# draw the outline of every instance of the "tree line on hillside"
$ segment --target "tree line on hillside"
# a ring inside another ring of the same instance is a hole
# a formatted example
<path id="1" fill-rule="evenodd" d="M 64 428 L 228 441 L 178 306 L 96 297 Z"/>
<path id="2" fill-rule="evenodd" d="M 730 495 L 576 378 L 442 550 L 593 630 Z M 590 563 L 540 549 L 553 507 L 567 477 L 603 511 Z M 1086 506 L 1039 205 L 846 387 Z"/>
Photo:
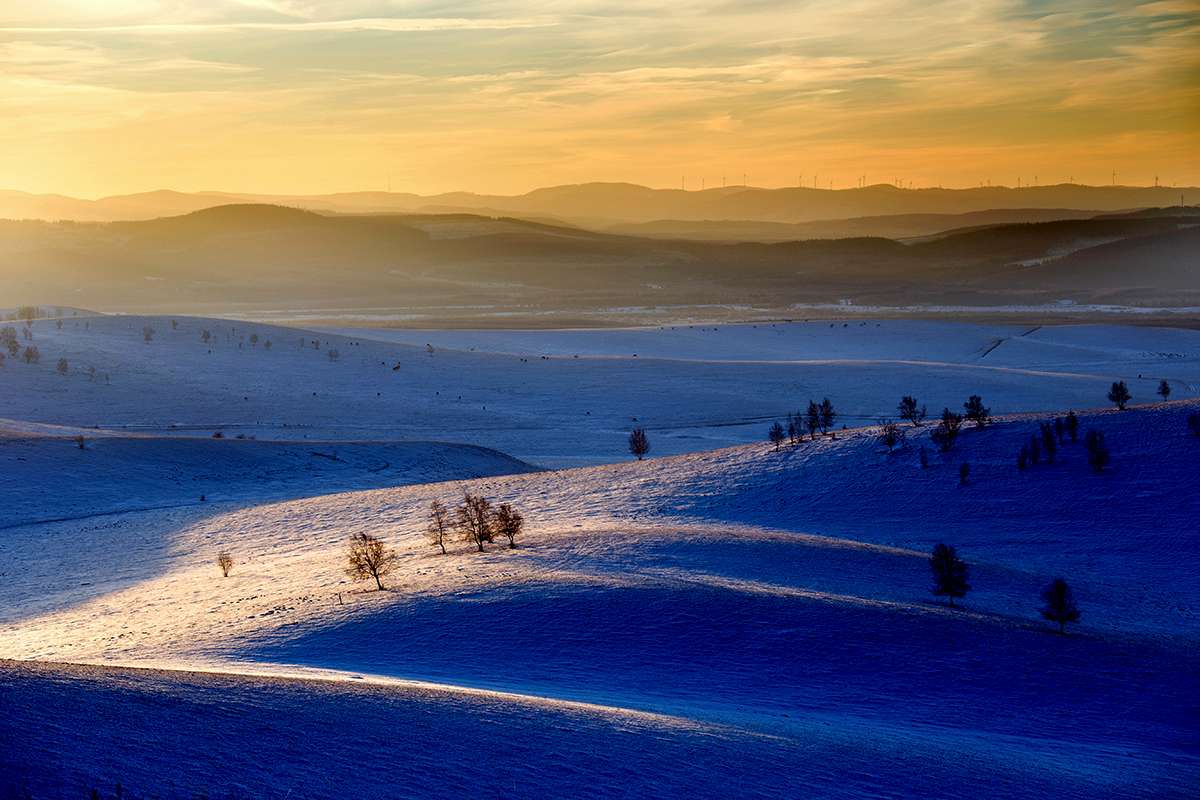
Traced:
<path id="1" fill-rule="evenodd" d="M 509 550 L 517 548 L 517 539 L 524 532 L 525 520 L 521 512 L 508 502 L 494 504 L 485 497 L 467 490 L 459 504 L 453 510 L 436 498 L 430 503 L 425 530 L 428 541 L 444 555 L 448 553 L 447 544 L 456 537 L 475 546 L 477 552 L 485 552 L 485 546 L 499 539 L 507 540 Z M 346 573 L 355 581 L 374 581 L 378 590 L 385 590 L 384 580 L 399 564 L 399 554 L 381 538 L 365 532 L 358 532 L 349 537 Z M 233 556 L 228 550 L 218 552 L 216 563 L 224 578 L 230 575 L 234 565 Z"/>
<path id="2" fill-rule="evenodd" d="M 1024 471 L 1045 461 L 1053 465 L 1063 445 L 1068 441 L 1074 445 L 1080 438 L 1080 423 L 1078 415 L 1073 411 L 1038 424 L 1038 429 L 1020 448 L 1016 460 L 1018 471 Z M 815 439 L 816 432 L 828 430 L 837 414 L 827 397 L 820 405 L 812 401 L 806 414 L 788 414 L 787 427 L 775 420 L 768 429 L 767 438 L 777 452 L 788 442 L 794 446 L 803 441 L 806 432 Z M 944 454 L 952 451 L 968 421 L 978 429 L 991 423 L 991 413 L 980 395 L 970 395 L 964 403 L 961 415 L 946 407 L 929 433 L 930 441 Z M 1112 460 L 1103 430 L 1089 429 L 1083 435 L 1087 464 L 1097 473 L 1103 472 Z M 877 440 L 891 453 L 907 444 L 908 430 L 893 419 L 882 419 L 878 429 Z M 897 405 L 898 417 L 915 428 L 922 428 L 928 415 L 927 408 L 911 395 L 904 395 Z M 1123 380 L 1112 383 L 1107 396 L 1121 411 L 1125 409 L 1132 396 Z M 1200 412 L 1190 412 L 1187 418 L 1188 429 L 1193 435 L 1200 436 Z M 959 465 L 959 484 L 965 486 L 969 481 L 971 465 L 965 462 Z M 1165 401 L 1171 394 L 1170 383 L 1163 379 L 1157 392 Z M 922 469 L 929 465 L 925 448 L 921 447 L 919 453 Z"/>

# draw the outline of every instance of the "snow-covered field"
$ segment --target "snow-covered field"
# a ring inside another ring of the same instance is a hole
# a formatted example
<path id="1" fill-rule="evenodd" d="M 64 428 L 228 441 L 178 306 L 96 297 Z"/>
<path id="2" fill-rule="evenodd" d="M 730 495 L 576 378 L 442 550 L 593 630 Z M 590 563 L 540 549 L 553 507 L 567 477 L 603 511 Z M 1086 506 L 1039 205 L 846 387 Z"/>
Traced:
<path id="1" fill-rule="evenodd" d="M 619 461 L 627 457 L 624 441 L 633 425 L 646 426 L 655 456 L 684 453 L 761 440 L 770 421 L 829 395 L 850 428 L 893 416 L 900 395 L 915 394 L 935 413 L 945 406 L 958 409 L 969 394 L 981 394 L 996 414 L 1100 406 L 1111 380 L 1126 379 L 1137 402 L 1149 402 L 1160 379 L 1171 380 L 1175 398 L 1200 396 L 1200 331 L 1112 326 L 1021 327 L 920 321 L 826 322 L 583 331 L 481 332 L 369 330 L 315 333 L 260 324 L 180 318 L 109 317 L 33 323 L 42 362 L 34 367 L 13 359 L 0 371 L 0 406 L 11 419 L 171 435 L 209 436 L 218 431 L 263 439 L 440 440 L 485 446 L 541 466 L 560 467 Z M 67 376 L 57 373 L 58 358 L 67 358 Z M 146 326 L 155 329 L 150 344 L 143 341 Z"/>
<path id="2" fill-rule="evenodd" d="M 1200 781 L 1200 587 L 1195 578 L 1200 492 L 1200 440 L 1187 430 L 1200 382 L 1200 334 L 1184 330 L 1083 326 L 1032 330 L 910 321 L 830 328 L 828 323 L 614 331 L 508 332 L 355 331 L 348 336 L 179 318 L 179 323 L 119 317 L 35 328 L 42 365 L 8 363 L 0 373 L 8 436 L 0 438 L 5 524 L 0 531 L 0 660 L 0 792 L 72 798 L 122 782 L 127 797 L 953 797 L 1188 798 Z M 1095 408 L 1118 376 L 1145 402 L 1161 377 L 1172 381 L 1172 403 L 1083 413 L 1082 428 L 1104 431 L 1113 463 L 1098 475 L 1087 466 L 1082 442 L 1063 444 L 1058 460 L 1017 471 L 1016 452 L 1051 410 Z M 480 554 L 457 540 L 443 556 L 421 534 L 430 500 L 453 502 L 467 488 L 522 508 L 529 528 L 515 550 L 496 543 Z M 938 410 L 976 391 L 1007 416 L 939 454 L 922 427 L 892 454 L 865 425 L 911 392 Z M 769 420 L 827 393 L 852 429 L 776 452 L 762 440 Z M 347 538 L 360 531 L 384 538 L 400 557 L 383 593 L 352 583 L 343 571 Z M 927 554 L 936 541 L 954 543 L 971 565 L 973 591 L 953 610 L 930 595 Z M 1062 638 L 1038 614 L 1040 588 L 1058 574 L 1070 580 L 1084 617 Z M 615 464 L 636 407 L 661 458 Z M 539 472 L 484 445 L 542 464 L 592 463 L 582 468 Z M 235 557 L 228 579 L 214 563 L 221 549 Z M 95 425 L 79 450 L 69 426 Z M 69 353 L 69 376 L 54 372 L 58 352 Z M 200 348 L 201 327 L 226 340 Z"/>

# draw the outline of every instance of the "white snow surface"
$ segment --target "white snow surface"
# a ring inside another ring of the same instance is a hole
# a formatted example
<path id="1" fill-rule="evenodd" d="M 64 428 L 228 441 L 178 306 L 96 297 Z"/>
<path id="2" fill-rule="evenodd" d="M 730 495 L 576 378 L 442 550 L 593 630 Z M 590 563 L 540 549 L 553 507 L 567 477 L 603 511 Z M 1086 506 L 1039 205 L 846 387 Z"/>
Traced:
<path id="1" fill-rule="evenodd" d="M 230 323 L 104 318 L 81 330 L 35 327 L 42 365 L 7 364 L 0 375 L 9 433 L 0 438 L 0 509 L 0 700 L 0 792 L 72 798 L 122 782 L 126 797 L 547 797 L 1090 798 L 1191 797 L 1200 778 L 1200 584 L 1194 578 L 1200 504 L 1200 440 L 1187 430 L 1200 373 L 1194 332 L 1085 326 L 1034 330 L 908 322 L 895 329 L 806 326 L 640 331 L 445 334 L 429 357 L 418 334 L 410 346 L 320 333 L 341 359 L 297 345 L 302 332 L 240 324 L 223 346 L 200 349 L 195 328 Z M 1129 377 L 1136 400 L 1148 400 L 1160 376 L 1171 379 L 1177 401 L 1082 413 L 1082 428 L 1104 432 L 1113 461 L 1101 474 L 1088 468 L 1082 442 L 1064 442 L 1055 461 L 1017 471 L 1015 453 L 1049 415 L 1023 412 L 963 433 L 952 452 L 937 453 L 924 426 L 890 454 L 869 426 L 775 450 L 762 442 L 708 450 L 735 407 L 766 411 L 752 433 L 814 389 L 860 411 L 910 392 L 950 406 L 974 390 L 1011 410 L 1096 406 L 1114 375 Z M 556 452 L 602 463 L 625 434 L 612 411 L 576 418 L 582 397 L 698 416 L 715 403 L 699 441 L 651 427 L 655 451 L 697 450 L 667 457 L 546 472 L 478 445 L 521 444 L 514 453 Z M 442 556 L 422 533 L 430 500 L 455 501 L 466 488 L 519 506 L 529 525 L 515 550 L 498 541 L 481 554 L 459 540 Z M 343 569 L 348 538 L 359 531 L 382 537 L 399 555 L 384 592 L 352 582 Z M 971 566 L 972 591 L 956 609 L 930 596 L 927 553 L 938 540 L 955 544 Z M 1058 574 L 1070 580 L 1084 617 L 1062 638 L 1038 614 L 1040 588 Z M 54 348 L 70 349 L 70 361 L 109 364 L 110 382 L 53 371 Z M 422 399 L 431 391 L 488 394 L 490 412 Z M 214 558 L 225 549 L 236 563 L 223 579 Z"/>
<path id="2" fill-rule="evenodd" d="M 624 460 L 630 428 L 645 426 L 655 455 L 681 454 L 761 440 L 769 423 L 828 395 L 840 411 L 839 423 L 854 427 L 894 416 L 900 395 L 914 394 L 936 414 L 944 405 L 958 410 L 969 393 L 981 394 L 996 414 L 1102 406 L 1110 382 L 1126 379 L 1137 402 L 1152 401 L 1159 379 L 1171 380 L 1175 399 L 1200 396 L 1200 331 L 1093 325 L 1038 328 L 926 321 L 819 322 L 580 331 L 484 332 L 370 330 L 316 333 L 262 324 L 185 318 L 110 317 L 33 323 L 42 363 L 30 366 L 12 358 L 0 371 L 0 403 L 5 416 L 30 422 L 175 435 L 252 435 L 262 439 L 365 440 L 442 440 L 489 447 L 542 467 L 564 467 Z M 68 376 L 56 372 L 59 357 L 68 359 Z M 142 341 L 145 326 L 155 330 L 151 343 Z M 213 335 L 210 344 L 200 342 L 204 329 Z"/>

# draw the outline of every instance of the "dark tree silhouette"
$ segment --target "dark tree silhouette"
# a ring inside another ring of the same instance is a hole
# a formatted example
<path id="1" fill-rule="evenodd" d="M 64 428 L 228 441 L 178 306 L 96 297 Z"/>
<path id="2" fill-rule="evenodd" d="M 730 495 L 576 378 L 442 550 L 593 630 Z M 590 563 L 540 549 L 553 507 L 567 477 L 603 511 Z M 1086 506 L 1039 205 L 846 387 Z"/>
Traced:
<path id="1" fill-rule="evenodd" d="M 1060 577 L 1053 580 L 1042 592 L 1041 597 L 1044 604 L 1040 612 L 1042 617 L 1058 624 L 1060 636 L 1065 634 L 1065 624 L 1069 622 L 1076 622 L 1080 617 L 1080 611 L 1076 605 L 1070 588 L 1064 579 Z"/>
<path id="2" fill-rule="evenodd" d="M 630 433 L 628 441 L 629 450 L 640 462 L 650 450 L 649 440 L 643 427 L 637 427 Z"/>
<path id="3" fill-rule="evenodd" d="M 805 415 L 805 424 L 811 438 L 815 440 L 817 431 L 820 427 L 821 423 L 821 417 L 820 408 L 814 401 L 810 400 Z"/>
<path id="4" fill-rule="evenodd" d="M 375 579 L 378 591 L 384 589 L 383 578 L 395 568 L 397 557 L 395 551 L 387 547 L 383 541 L 371 535 L 359 532 L 351 536 L 348 558 L 349 564 L 346 572 L 355 580 Z"/>
<path id="5" fill-rule="evenodd" d="M 823 434 L 833 427 L 837 414 L 829 398 L 825 397 L 819 407 L 821 433 Z"/>
<path id="6" fill-rule="evenodd" d="M 1077 441 L 1079 422 L 1078 417 L 1072 409 L 1068 414 L 1065 420 L 1064 425 L 1070 438 L 1072 443 Z"/>
<path id="7" fill-rule="evenodd" d="M 23 360 L 28 364 L 35 364 L 40 363 L 40 352 L 36 345 L 30 345 L 25 348 L 22 355 Z"/>
<path id="8" fill-rule="evenodd" d="M 57 363 L 56 369 L 59 374 L 65 376 L 69 373 L 69 364 L 67 358 L 60 358 Z"/>
<path id="9" fill-rule="evenodd" d="M 915 427 L 920 427 L 927 414 L 925 405 L 919 406 L 915 397 L 909 396 L 903 396 L 898 405 L 898 409 L 899 415 L 902 420 L 908 421 Z"/>
<path id="10" fill-rule="evenodd" d="M 228 577 L 233 565 L 233 559 L 230 553 L 226 551 L 221 551 L 217 557 L 217 563 L 222 572 L 223 577 Z"/>
<path id="11" fill-rule="evenodd" d="M 1062 444 L 1065 433 L 1065 425 L 1062 417 L 1055 417 L 1053 424 L 1055 436 L 1058 444 Z"/>
<path id="12" fill-rule="evenodd" d="M 891 453 L 897 445 L 904 443 L 905 435 L 904 431 L 893 421 L 887 420 L 882 423 L 879 436 L 879 441 L 887 447 Z"/>
<path id="13" fill-rule="evenodd" d="M 1027 468 L 1029 457 L 1029 451 L 1028 446 L 1022 446 L 1017 457 L 1017 465 L 1019 470 L 1023 471 Z"/>
<path id="14" fill-rule="evenodd" d="M 965 414 L 966 419 L 973 422 L 976 427 L 983 427 L 990 420 L 990 409 L 984 406 L 980 395 L 971 395 L 964 404 Z"/>
<path id="15" fill-rule="evenodd" d="M 769 440 L 774 446 L 776 451 L 778 451 L 786 437 L 783 426 L 776 420 L 770 427 L 768 435 Z"/>
<path id="16" fill-rule="evenodd" d="M 960 464 L 959 471 L 959 485 L 961 486 L 965 485 L 969 482 L 970 466 L 969 462 L 964 462 Z"/>
<path id="17" fill-rule="evenodd" d="M 926 469 L 929 466 L 927 450 L 923 445 L 919 451 L 919 462 L 922 469 Z"/>
<path id="18" fill-rule="evenodd" d="M 515 539 L 522 531 L 524 526 L 524 516 L 509 503 L 505 502 L 500 504 L 496 509 L 493 515 L 493 524 L 497 533 L 508 539 L 510 549 L 516 548 Z"/>
<path id="19" fill-rule="evenodd" d="M 1031 437 L 1028 445 L 1030 460 L 1033 465 L 1039 464 L 1041 459 L 1041 451 L 1040 438 L 1035 435 Z"/>
<path id="20" fill-rule="evenodd" d="M 479 552 L 483 552 L 485 543 L 494 541 L 495 534 L 491 504 L 485 497 L 477 496 L 466 490 L 463 501 L 456 510 L 456 524 L 464 539 L 475 544 Z"/>
<path id="21" fill-rule="evenodd" d="M 1108 464 L 1110 460 L 1110 453 L 1105 443 L 1104 434 L 1098 430 L 1090 429 L 1085 436 L 1085 444 L 1088 456 L 1088 462 L 1094 471 L 1101 472 Z"/>
<path id="22" fill-rule="evenodd" d="M 144 342 L 148 344 L 152 341 L 154 336 L 156 332 L 154 328 L 150 326 L 144 326 L 142 332 Z"/>
<path id="23" fill-rule="evenodd" d="M 799 413 L 788 415 L 787 428 L 787 434 L 790 444 L 795 445 L 803 437 L 803 424 Z"/>
<path id="24" fill-rule="evenodd" d="M 211 341 L 211 332 L 207 329 L 203 329 L 200 336 L 202 343 L 207 344 Z"/>
<path id="25" fill-rule="evenodd" d="M 1200 412 L 1192 412 L 1188 415 L 1187 422 L 1189 429 L 1194 436 L 1200 437 Z"/>
<path id="26" fill-rule="evenodd" d="M 1108 400 L 1116 405 L 1119 410 L 1124 410 L 1132 397 L 1127 386 L 1124 381 L 1117 381 L 1112 383 L 1110 390 L 1107 395 Z"/>
<path id="27" fill-rule="evenodd" d="M 954 445 L 961 429 L 963 417 L 945 408 L 939 422 L 930 435 L 931 440 L 935 443 L 942 452 L 948 452 Z"/>
<path id="28" fill-rule="evenodd" d="M 1157 389 L 1157 393 L 1162 397 L 1163 401 L 1167 401 L 1172 391 L 1169 382 L 1165 379 L 1161 380 Z"/>
<path id="29" fill-rule="evenodd" d="M 949 604 L 953 607 L 955 598 L 963 598 L 971 588 L 968 582 L 969 572 L 968 565 L 959 558 L 954 547 L 940 542 L 934 548 L 929 561 L 934 583 L 930 591 L 936 596 L 946 596 L 949 600 Z"/>
<path id="30" fill-rule="evenodd" d="M 435 499 L 430 503 L 429 517 L 426 532 L 432 544 L 439 547 L 443 555 L 447 553 L 445 544 L 452 527 L 448 508 L 439 500 Z"/>

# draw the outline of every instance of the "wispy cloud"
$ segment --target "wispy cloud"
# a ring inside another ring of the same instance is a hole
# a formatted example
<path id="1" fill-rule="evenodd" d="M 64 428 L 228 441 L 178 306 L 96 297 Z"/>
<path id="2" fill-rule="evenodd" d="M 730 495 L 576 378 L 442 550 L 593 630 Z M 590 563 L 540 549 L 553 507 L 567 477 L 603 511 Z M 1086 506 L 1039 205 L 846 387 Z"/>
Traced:
<path id="1" fill-rule="evenodd" d="M 14 26 L 0 27 L 0 34 L 139 34 L 143 35 L 166 34 L 198 34 L 240 32 L 292 32 L 296 33 L 381 31 L 398 33 L 467 30 L 502 30 L 549 27 L 557 24 L 555 20 L 542 18 L 494 18 L 480 19 L 458 18 L 362 18 L 313 21 L 255 22 L 165 23 L 127 24 L 80 26 Z"/>
<path id="2" fill-rule="evenodd" d="M 796 175 L 904 177 L 927 183 L 960 183 L 1062 169 L 1078 178 L 1107 176 L 1116 161 L 1143 164 L 1145 173 L 1200 178 L 1200 13 L 1189 0 L 977 0 L 968 4 L 951 0 L 540 0 L 342 0 L 107 0 L 47 0 L 35 10 L 0 15 L 0 175 L 27 188 L 105 192 L 161 185 L 316 191 L 368 186 L 384 168 L 408 188 L 424 191 L 466 187 L 500 191 L 598 177 L 677 185 L 681 172 L 743 171 L 762 184 L 793 182 Z"/>

